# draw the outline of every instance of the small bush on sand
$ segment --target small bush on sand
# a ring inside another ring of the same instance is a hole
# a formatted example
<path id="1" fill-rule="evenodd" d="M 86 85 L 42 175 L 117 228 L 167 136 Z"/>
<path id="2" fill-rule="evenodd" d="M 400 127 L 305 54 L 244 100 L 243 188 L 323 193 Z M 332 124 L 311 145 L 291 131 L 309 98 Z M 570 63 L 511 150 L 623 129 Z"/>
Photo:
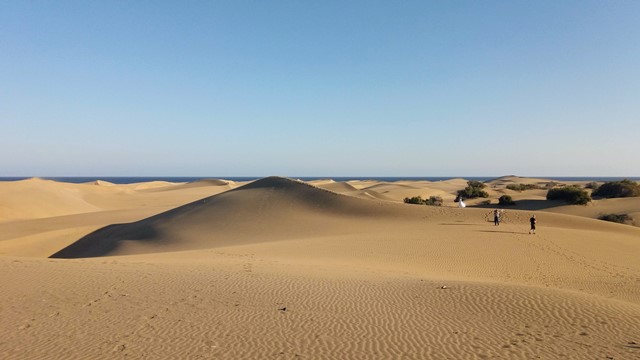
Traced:
<path id="1" fill-rule="evenodd" d="M 514 205 L 515 205 L 515 202 L 510 195 L 502 195 L 498 200 L 499 205 L 509 206 Z"/>
<path id="2" fill-rule="evenodd" d="M 456 200 L 457 202 L 461 196 L 464 199 L 469 199 L 476 198 L 480 197 L 485 198 L 489 197 L 488 193 L 483 190 L 486 186 L 485 184 L 479 181 L 472 180 L 467 182 L 467 187 L 464 189 L 457 192 L 458 195 Z"/>
<path id="3" fill-rule="evenodd" d="M 443 199 L 439 196 L 430 196 L 429 199 L 422 199 L 421 196 L 416 196 L 410 198 L 408 197 L 404 198 L 404 202 L 410 204 L 416 204 L 434 206 L 442 206 L 443 202 Z"/>
<path id="4" fill-rule="evenodd" d="M 488 200 L 484 200 L 479 204 L 484 205 L 489 205 L 491 204 L 491 200 L 487 199 Z"/>
<path id="5" fill-rule="evenodd" d="M 540 189 L 542 188 L 538 185 L 534 184 L 510 184 L 505 187 L 508 189 L 521 192 L 521 191 L 535 189 Z"/>
<path id="6" fill-rule="evenodd" d="M 424 204 L 424 202 L 425 200 L 420 197 L 422 196 L 417 196 L 409 198 L 409 197 L 404 198 L 404 203 L 411 204 Z"/>
<path id="7" fill-rule="evenodd" d="M 606 182 L 600 186 L 600 187 L 593 191 L 592 195 L 594 196 L 606 198 L 634 197 L 640 196 L 640 185 L 639 183 L 627 179 L 620 181 Z"/>
<path id="8" fill-rule="evenodd" d="M 633 219 L 627 214 L 604 214 L 606 215 L 602 215 L 598 218 L 601 220 L 619 223 L 624 224 L 629 224 L 633 223 Z"/>
<path id="9" fill-rule="evenodd" d="M 598 189 L 599 188 L 599 184 L 596 182 L 590 182 L 584 185 L 585 189 L 593 189 L 594 191 Z"/>
<path id="10" fill-rule="evenodd" d="M 560 184 L 554 181 L 550 181 L 545 184 L 544 188 L 548 189 L 552 189 L 560 185 Z"/>
<path id="11" fill-rule="evenodd" d="M 590 195 L 586 191 L 578 186 L 574 185 L 571 185 L 553 189 L 550 189 L 547 194 L 547 200 L 563 200 L 569 204 L 573 204 L 584 205 L 588 203 L 592 200 Z"/>

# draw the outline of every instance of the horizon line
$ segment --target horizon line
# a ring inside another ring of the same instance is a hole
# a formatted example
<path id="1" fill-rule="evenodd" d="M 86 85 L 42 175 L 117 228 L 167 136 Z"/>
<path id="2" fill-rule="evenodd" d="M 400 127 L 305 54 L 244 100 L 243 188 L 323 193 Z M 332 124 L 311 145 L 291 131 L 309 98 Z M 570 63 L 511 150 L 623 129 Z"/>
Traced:
<path id="1" fill-rule="evenodd" d="M 531 178 L 603 178 L 607 177 L 612 178 L 640 178 L 640 175 L 636 176 L 632 175 L 518 175 L 510 174 L 508 175 L 226 175 L 222 176 L 214 175 L 1 175 L 0 179 L 9 178 L 22 178 L 26 179 L 33 178 L 130 178 L 216 178 L 220 179 L 227 178 L 264 178 L 274 176 L 297 178 L 396 178 L 490 178 L 512 177 Z"/>

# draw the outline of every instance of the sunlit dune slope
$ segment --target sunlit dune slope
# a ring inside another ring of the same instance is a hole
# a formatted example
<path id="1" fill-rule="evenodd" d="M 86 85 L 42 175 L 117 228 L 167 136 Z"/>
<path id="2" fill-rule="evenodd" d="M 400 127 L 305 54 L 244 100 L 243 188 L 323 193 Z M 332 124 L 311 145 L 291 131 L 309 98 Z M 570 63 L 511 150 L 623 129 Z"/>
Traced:
<path id="1" fill-rule="evenodd" d="M 25 180 L 6 182 L 2 182 L 0 188 L 0 221 L 31 218 L 39 218 L 97 211 L 101 210 L 101 208 L 87 201 L 76 184 L 69 184 L 35 178 Z M 103 190 L 110 187 L 102 187 Z M 101 188 L 95 185 L 96 189 Z"/>

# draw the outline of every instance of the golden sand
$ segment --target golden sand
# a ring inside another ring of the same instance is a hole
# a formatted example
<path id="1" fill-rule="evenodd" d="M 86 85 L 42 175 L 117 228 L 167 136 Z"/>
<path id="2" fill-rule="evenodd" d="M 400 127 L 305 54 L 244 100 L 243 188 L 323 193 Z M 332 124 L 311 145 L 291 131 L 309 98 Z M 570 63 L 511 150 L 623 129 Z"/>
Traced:
<path id="1" fill-rule="evenodd" d="M 36 179 L 0 183 L 0 358 L 5 359 L 202 359 L 278 358 L 325 359 L 640 359 L 640 228 L 596 220 L 601 213 L 628 212 L 640 225 L 640 198 L 599 200 L 588 206 L 570 206 L 545 200 L 546 190 L 511 191 L 505 188 L 510 183 L 545 183 L 549 180 L 506 177 L 487 183 L 493 205 L 501 194 L 510 194 L 518 204 L 506 210 L 501 226 L 488 221 L 495 205 L 455 208 L 455 192 L 465 186 L 465 180 L 380 182 L 366 181 L 337 182 L 329 179 L 307 183 L 273 176 L 247 184 L 215 179 L 185 184 L 159 182 L 123 185 L 106 183 L 72 184 Z M 403 197 L 440 195 L 445 201 L 443 208 L 403 204 Z M 528 235 L 530 215 L 538 217 L 538 234 Z"/>

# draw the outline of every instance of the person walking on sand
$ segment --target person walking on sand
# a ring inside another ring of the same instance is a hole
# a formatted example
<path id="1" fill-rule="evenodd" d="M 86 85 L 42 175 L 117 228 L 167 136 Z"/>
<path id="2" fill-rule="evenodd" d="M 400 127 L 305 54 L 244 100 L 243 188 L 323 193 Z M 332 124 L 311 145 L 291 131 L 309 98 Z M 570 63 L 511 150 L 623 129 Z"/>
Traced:
<path id="1" fill-rule="evenodd" d="M 530 229 L 529 234 L 535 234 L 536 228 L 536 219 L 535 215 L 532 215 L 531 219 L 530 217 L 530 225 L 531 225 Z"/>
<path id="2" fill-rule="evenodd" d="M 494 225 L 497 226 L 500 224 L 500 211 L 497 209 L 495 209 L 494 212 Z"/>

